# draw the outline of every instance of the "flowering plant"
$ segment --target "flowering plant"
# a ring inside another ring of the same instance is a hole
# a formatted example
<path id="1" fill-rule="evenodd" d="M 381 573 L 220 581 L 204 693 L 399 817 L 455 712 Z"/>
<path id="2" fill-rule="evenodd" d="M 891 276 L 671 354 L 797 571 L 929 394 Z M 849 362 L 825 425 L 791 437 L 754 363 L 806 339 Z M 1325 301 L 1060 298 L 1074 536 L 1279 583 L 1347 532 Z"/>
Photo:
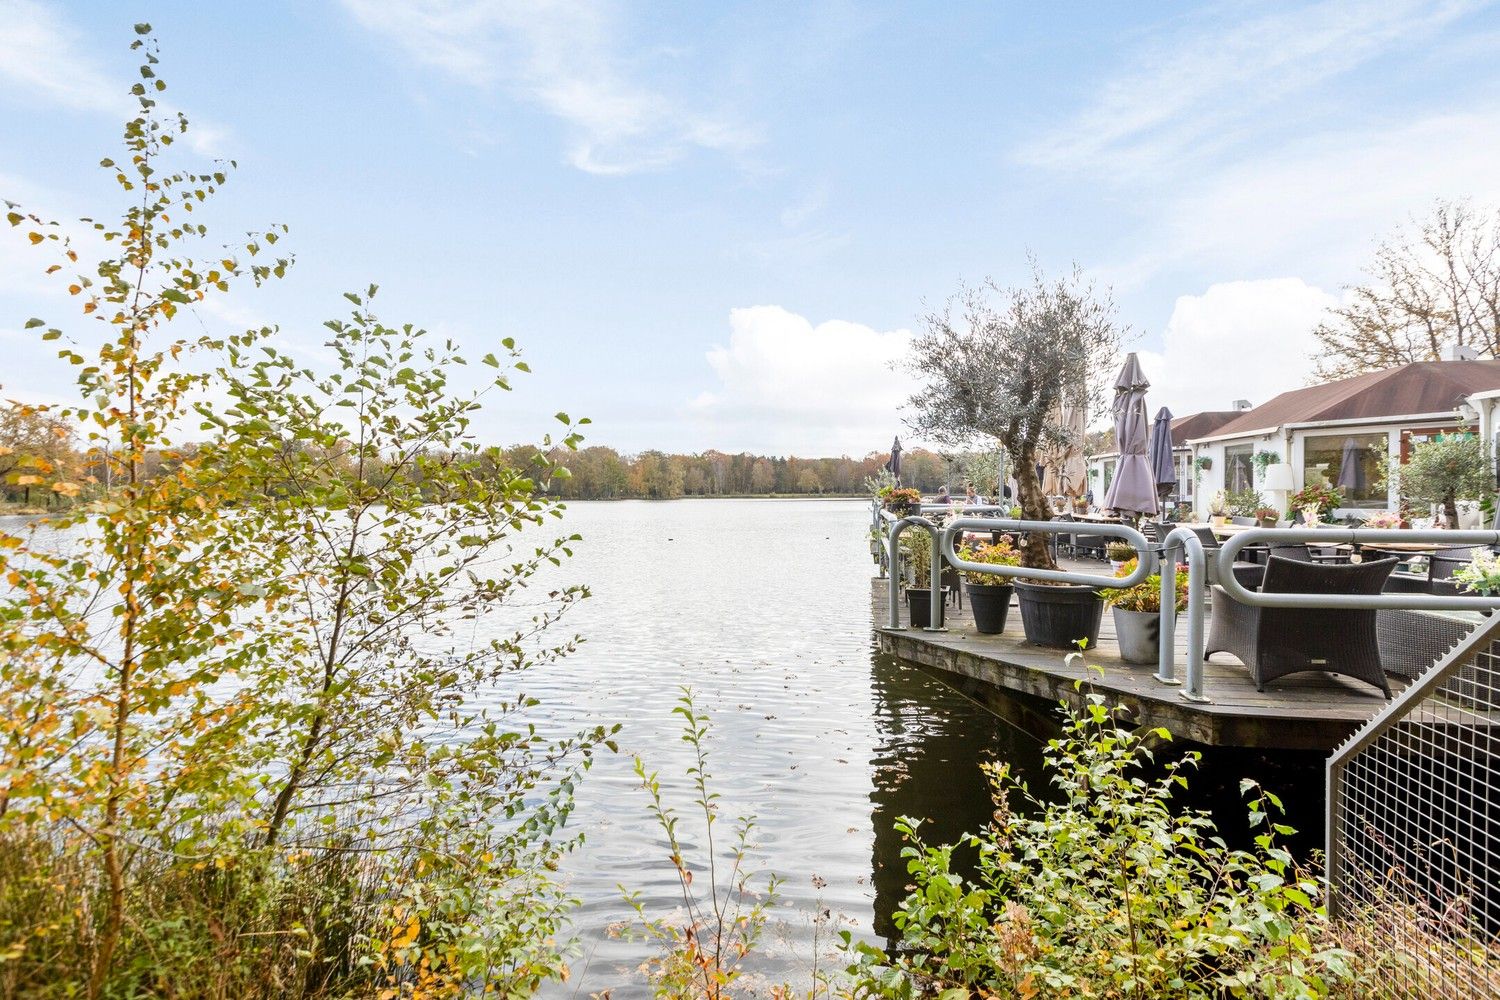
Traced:
<path id="1" fill-rule="evenodd" d="M 1335 488 L 1319 484 L 1313 484 L 1305 487 L 1291 496 L 1290 501 L 1290 506 L 1295 509 L 1302 509 L 1311 506 L 1316 506 L 1322 511 L 1331 511 L 1341 506 L 1343 502 L 1342 494 Z"/>
<path id="2" fill-rule="evenodd" d="M 1212 495 L 1208 503 L 1210 513 L 1215 516 L 1223 516 L 1227 513 L 1228 505 L 1228 501 L 1225 491 L 1221 490 Z"/>
<path id="3" fill-rule="evenodd" d="M 1159 574 L 1153 574 L 1140 583 L 1126 588 L 1107 588 L 1100 591 L 1100 595 L 1107 604 L 1122 610 L 1155 613 L 1161 611 L 1161 578 Z M 1176 610 L 1181 611 L 1186 608 L 1188 595 L 1188 575 L 1186 565 L 1178 564 L 1176 574 Z M 1117 578 L 1127 576 L 1135 571 L 1138 560 L 1130 559 L 1116 573 Z"/>
<path id="4" fill-rule="evenodd" d="M 1458 568 L 1453 574 L 1453 579 L 1462 585 L 1466 591 L 1486 596 L 1500 595 L 1500 557 L 1489 551 L 1480 551 L 1474 556 L 1469 564 Z"/>
<path id="5" fill-rule="evenodd" d="M 1002 535 L 998 542 L 982 542 L 976 545 L 966 545 L 958 550 L 958 554 L 963 560 L 988 565 L 1019 566 L 1021 561 L 1020 553 L 1015 549 L 1010 535 Z M 962 574 L 966 582 L 982 586 L 1004 584 L 1006 580 L 986 573 L 967 571 Z"/>
<path id="6" fill-rule="evenodd" d="M 1253 515 L 1259 520 L 1279 520 L 1281 515 L 1279 511 L 1275 508 L 1267 506 L 1257 507 Z"/>
<path id="7" fill-rule="evenodd" d="M 1403 519 L 1399 512 L 1387 511 L 1381 511 L 1368 515 L 1360 525 L 1365 528 L 1376 529 L 1394 529 L 1402 527 Z"/>
<path id="8" fill-rule="evenodd" d="M 921 500 L 921 493 L 915 488 L 891 488 L 882 491 L 880 495 L 884 506 L 887 510 L 893 511 L 913 509 L 919 505 Z"/>

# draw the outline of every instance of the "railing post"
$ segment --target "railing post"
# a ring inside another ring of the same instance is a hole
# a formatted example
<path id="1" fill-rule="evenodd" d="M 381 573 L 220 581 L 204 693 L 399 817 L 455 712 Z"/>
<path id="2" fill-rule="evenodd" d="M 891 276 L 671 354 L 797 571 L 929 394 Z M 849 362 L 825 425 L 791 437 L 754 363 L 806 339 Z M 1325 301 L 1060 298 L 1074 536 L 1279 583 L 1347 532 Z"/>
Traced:
<path id="1" fill-rule="evenodd" d="M 929 576 L 930 610 L 929 625 L 923 630 L 931 632 L 946 632 L 943 614 L 945 610 L 941 581 L 943 557 L 938 531 L 932 531 L 930 541 L 930 569 Z"/>
<path id="2" fill-rule="evenodd" d="M 1337 890 L 1340 875 L 1341 853 L 1338 841 L 1338 835 L 1343 815 L 1343 799 L 1342 766 L 1339 760 L 1331 759 L 1326 769 L 1325 850 L 1324 859 L 1325 901 L 1327 916 L 1331 922 L 1340 917 L 1340 905 Z"/>
<path id="3" fill-rule="evenodd" d="M 1206 586 L 1206 562 L 1201 541 L 1190 528 L 1179 527 L 1172 530 L 1163 542 L 1162 589 L 1162 640 L 1159 647 L 1157 681 L 1166 684 L 1178 684 L 1175 674 L 1175 550 L 1183 549 L 1188 567 L 1188 608 L 1186 684 L 1180 694 L 1186 700 L 1207 701 L 1202 692 L 1203 668 L 1204 593 Z M 1168 622 L 1172 627 L 1172 632 L 1167 631 Z"/>
<path id="4" fill-rule="evenodd" d="M 1159 567 L 1161 580 L 1158 668 L 1156 680 L 1162 684 L 1175 685 L 1180 683 L 1175 676 L 1175 631 L 1177 615 L 1175 606 L 1176 598 L 1176 568 L 1175 552 L 1182 546 L 1169 540 L 1162 545 Z"/>
<path id="5" fill-rule="evenodd" d="M 900 559 L 899 536 L 905 525 L 904 519 L 893 522 L 886 530 L 887 548 L 887 560 L 889 564 L 888 591 L 888 628 L 895 630 L 902 630 L 899 611 L 902 570 Z"/>

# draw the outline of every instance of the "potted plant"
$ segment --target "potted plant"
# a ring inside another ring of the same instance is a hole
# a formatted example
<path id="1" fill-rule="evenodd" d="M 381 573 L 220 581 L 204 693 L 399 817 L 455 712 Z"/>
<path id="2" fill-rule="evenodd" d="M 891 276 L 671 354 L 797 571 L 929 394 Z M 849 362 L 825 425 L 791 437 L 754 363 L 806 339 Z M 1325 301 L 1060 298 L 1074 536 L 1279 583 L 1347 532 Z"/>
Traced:
<path id="1" fill-rule="evenodd" d="M 1452 579 L 1467 592 L 1480 596 L 1493 596 L 1500 595 L 1500 557 L 1492 552 L 1482 550 L 1475 554 L 1470 563 L 1455 570 Z"/>
<path id="2" fill-rule="evenodd" d="M 965 572 L 963 576 L 969 599 L 976 631 L 987 634 L 1003 633 L 1014 589 L 1007 578 L 976 572 Z M 998 542 L 978 544 L 961 548 L 958 553 L 964 560 L 989 565 L 1020 566 L 1020 553 L 1014 548 L 1010 537 L 1003 534 Z"/>
<path id="3" fill-rule="evenodd" d="M 1228 501 L 1224 491 L 1220 490 L 1211 496 L 1208 503 L 1211 523 L 1215 525 L 1222 525 L 1226 523 L 1228 514 Z"/>
<path id="4" fill-rule="evenodd" d="M 909 530 L 901 539 L 904 565 L 911 569 L 911 581 L 905 589 L 910 626 L 914 628 L 943 627 L 942 612 L 945 602 L 939 603 L 939 620 L 934 624 L 931 618 L 931 589 L 933 577 L 932 567 L 931 538 L 925 531 Z"/>
<path id="5" fill-rule="evenodd" d="M 913 488 L 905 488 L 885 487 L 880 492 L 881 501 L 886 510 L 898 517 L 902 517 L 917 511 L 921 501 L 921 495 L 919 491 Z"/>
<path id="6" fill-rule="evenodd" d="M 1072 499 L 1072 506 L 1075 513 L 1087 513 L 1089 505 L 1087 499 L 1083 495 Z"/>
<path id="7" fill-rule="evenodd" d="M 1158 662 L 1160 641 L 1161 577 L 1154 573 L 1141 583 L 1125 588 L 1106 588 L 1099 593 L 1103 601 L 1111 607 L 1121 658 L 1127 662 L 1145 664 Z M 1179 566 L 1176 573 L 1176 610 L 1181 611 L 1186 608 L 1188 592 L 1188 576 L 1184 568 Z M 1117 572 L 1117 576 L 1126 577 L 1135 570 L 1137 562 L 1132 558 Z"/>
<path id="8" fill-rule="evenodd" d="M 1280 519 L 1280 512 L 1275 508 L 1267 506 L 1262 506 L 1255 509 L 1253 516 L 1258 520 L 1260 526 L 1264 528 L 1272 528 L 1276 527 Z"/>
<path id="9" fill-rule="evenodd" d="M 1369 514 L 1361 523 L 1360 527 L 1370 529 L 1398 529 L 1405 526 L 1405 522 L 1400 512 L 1388 511 L 1380 511 Z"/>
<path id="10" fill-rule="evenodd" d="M 1314 526 L 1318 524 L 1323 514 L 1329 514 L 1342 505 L 1343 499 L 1341 494 L 1337 489 L 1319 484 L 1307 486 L 1292 495 L 1289 501 L 1291 509 L 1302 511 L 1305 525 Z"/>
<path id="11" fill-rule="evenodd" d="M 1106 546 L 1106 556 L 1111 565 L 1112 571 L 1117 574 L 1123 564 L 1136 558 L 1136 550 L 1130 545 L 1123 541 L 1111 541 Z"/>

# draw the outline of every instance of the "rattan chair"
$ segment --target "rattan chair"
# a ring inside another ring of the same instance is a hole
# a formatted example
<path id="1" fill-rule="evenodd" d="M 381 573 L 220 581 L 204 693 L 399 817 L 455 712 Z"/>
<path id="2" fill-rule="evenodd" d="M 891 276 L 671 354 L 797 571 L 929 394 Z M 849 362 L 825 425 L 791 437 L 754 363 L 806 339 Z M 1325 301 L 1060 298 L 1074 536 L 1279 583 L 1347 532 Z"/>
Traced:
<path id="1" fill-rule="evenodd" d="M 1379 656 L 1376 611 L 1324 608 L 1265 608 L 1241 604 L 1216 585 L 1205 659 L 1218 652 L 1228 652 L 1244 661 L 1259 691 L 1267 682 L 1289 674 L 1307 671 L 1324 671 L 1360 679 L 1379 687 L 1388 699 L 1392 695 Z M 1388 559 L 1356 564 L 1330 565 L 1272 555 L 1266 567 L 1262 591 L 1268 593 L 1379 594 L 1397 561 Z"/>
<path id="2" fill-rule="evenodd" d="M 1428 570 L 1428 592 L 1445 596 L 1455 596 L 1468 593 L 1452 581 L 1453 573 L 1461 567 L 1469 564 L 1482 545 L 1438 550 L 1429 557 Z"/>

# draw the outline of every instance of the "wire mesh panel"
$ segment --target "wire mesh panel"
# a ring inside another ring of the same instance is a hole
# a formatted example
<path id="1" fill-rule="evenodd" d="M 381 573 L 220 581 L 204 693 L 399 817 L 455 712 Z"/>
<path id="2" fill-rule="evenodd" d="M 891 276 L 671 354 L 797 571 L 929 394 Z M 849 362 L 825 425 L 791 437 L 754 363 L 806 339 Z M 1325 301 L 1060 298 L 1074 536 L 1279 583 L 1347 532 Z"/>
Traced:
<path id="1" fill-rule="evenodd" d="M 1328 870 L 1330 911 L 1360 950 L 1377 957 L 1384 969 L 1380 978 L 1390 997 L 1500 997 L 1500 756 L 1500 619 L 1499 615 L 1480 628 L 1340 749 L 1329 762 Z"/>

